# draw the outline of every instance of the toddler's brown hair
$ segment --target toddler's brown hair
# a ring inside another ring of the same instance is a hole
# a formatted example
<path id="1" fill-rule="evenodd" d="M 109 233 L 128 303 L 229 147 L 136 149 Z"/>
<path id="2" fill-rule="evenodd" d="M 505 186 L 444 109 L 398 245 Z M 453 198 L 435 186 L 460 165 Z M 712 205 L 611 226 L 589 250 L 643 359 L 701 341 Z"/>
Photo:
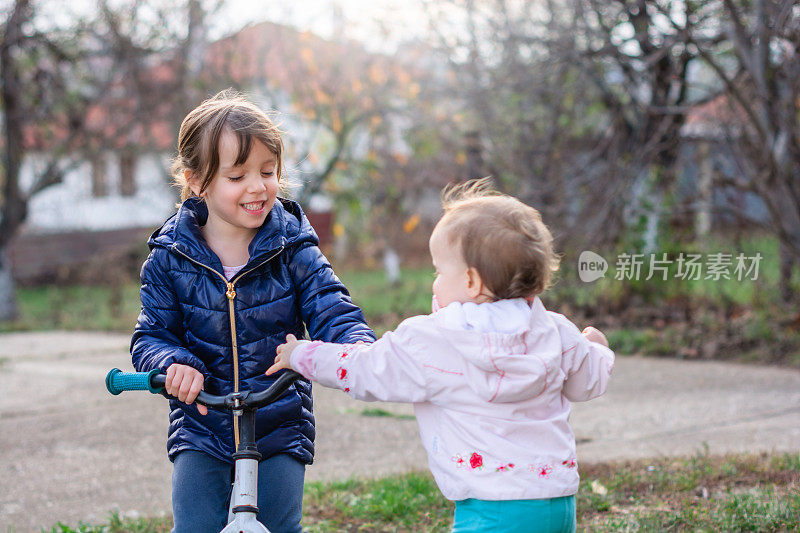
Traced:
<path id="1" fill-rule="evenodd" d="M 495 299 L 525 298 L 540 294 L 551 285 L 553 274 L 558 270 L 559 258 L 554 252 L 552 236 L 537 210 L 510 196 L 502 194 L 493 189 L 489 177 L 446 188 L 442 194 L 442 204 L 445 212 L 438 224 L 446 233 L 448 241 L 459 249 L 467 266 L 475 269 Z"/>

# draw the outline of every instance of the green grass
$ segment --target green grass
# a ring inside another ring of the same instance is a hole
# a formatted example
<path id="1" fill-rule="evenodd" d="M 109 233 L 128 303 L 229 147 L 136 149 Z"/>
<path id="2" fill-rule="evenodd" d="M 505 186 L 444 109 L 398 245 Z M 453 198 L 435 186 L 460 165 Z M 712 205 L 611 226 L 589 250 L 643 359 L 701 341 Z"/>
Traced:
<path id="1" fill-rule="evenodd" d="M 580 283 L 577 271 L 577 252 L 566 255 L 558 275 L 559 280 L 554 289 L 553 293 L 581 305 L 590 305 L 594 301 L 619 298 L 626 299 L 636 296 L 648 303 L 657 303 L 683 299 L 687 297 L 701 301 L 710 301 L 732 305 L 762 305 L 769 304 L 779 299 L 778 283 L 780 276 L 779 247 L 777 238 L 755 234 L 744 238 L 707 237 L 702 243 L 690 243 L 671 246 L 664 250 L 657 250 L 654 254 L 658 260 L 665 251 L 671 262 L 666 281 L 657 274 L 650 280 L 643 279 L 648 275 L 650 254 L 645 255 L 639 280 L 617 280 L 617 261 L 621 253 L 632 253 L 631 250 L 604 251 L 599 254 L 608 261 L 608 270 L 600 280 L 589 283 Z M 698 279 L 677 279 L 677 258 L 680 253 L 689 254 L 702 254 L 703 269 Z M 730 279 L 706 279 L 707 255 L 718 253 L 730 254 L 733 264 L 729 270 Z M 738 253 L 750 258 L 758 254 L 762 256 L 755 281 L 747 276 L 739 281 L 733 273 Z M 800 280 L 795 279 L 794 287 L 800 291 Z"/>
<path id="2" fill-rule="evenodd" d="M 738 455 L 715 457 L 704 455 L 680 459 L 665 459 L 589 466 L 582 473 L 583 479 L 578 499 L 579 519 L 582 530 L 594 531 L 796 531 L 800 524 L 800 459 L 797 453 L 771 455 Z M 591 487 L 595 480 L 607 489 L 607 494 L 600 494 Z"/>
<path id="3" fill-rule="evenodd" d="M 100 286 L 45 286 L 19 289 L 17 293 L 20 318 L 12 323 L 0 323 L 0 331 L 51 330 L 55 329 L 74 330 L 132 331 L 138 314 L 140 305 L 138 284 L 133 281 L 116 287 Z"/>
<path id="4" fill-rule="evenodd" d="M 360 413 L 362 416 L 373 417 L 380 417 L 393 418 L 399 420 L 415 420 L 415 416 L 408 414 L 400 414 L 391 412 L 384 409 L 378 408 L 363 408 Z"/>
<path id="5" fill-rule="evenodd" d="M 556 285 L 541 297 L 548 308 L 566 314 L 582 327 L 591 323 L 605 331 L 613 348 L 619 353 L 654 355 L 692 359 L 717 358 L 800 367 L 800 314 L 796 308 L 780 304 L 778 248 L 776 239 L 755 236 L 737 241 L 718 239 L 685 251 L 763 254 L 758 280 L 681 280 L 628 282 L 614 279 L 615 256 L 605 253 L 610 267 L 606 277 L 593 283 L 580 283 L 576 271 L 576 260 L 564 259 Z M 17 322 L 0 324 L 0 331 L 67 329 L 72 330 L 110 330 L 131 332 L 139 311 L 138 284 L 133 280 L 119 286 L 83 286 L 22 288 L 18 294 L 21 316 Z M 382 270 L 342 270 L 338 273 L 378 336 L 395 327 L 406 317 L 430 312 L 432 267 L 404 268 L 398 283 L 388 283 Z"/>
<path id="6" fill-rule="evenodd" d="M 63 287 L 57 286 L 28 287 L 19 289 L 17 294 L 21 318 L 11 323 L 0 323 L 0 331 L 22 331 L 63 329 L 68 330 L 104 330 L 132 332 L 140 309 L 139 286 L 134 279 L 117 287 L 80 285 Z M 431 300 L 432 268 L 404 270 L 400 282 L 394 285 L 387 283 L 383 271 L 379 270 L 344 271 L 339 274 L 377 332 L 382 333 L 394 327 L 403 319 L 417 314 L 430 312 Z"/>
<path id="7" fill-rule="evenodd" d="M 430 475 L 426 473 L 414 472 L 375 480 L 358 481 L 354 480 L 337 483 L 310 483 L 306 485 L 304 501 L 304 524 L 310 532 L 318 533 L 360 531 L 448 531 L 452 522 L 452 504 L 443 498 Z"/>
<path id="8" fill-rule="evenodd" d="M 122 516 L 115 512 L 110 514 L 109 523 L 101 525 L 92 525 L 81 523 L 74 527 L 68 525 L 60 522 L 48 530 L 42 529 L 42 533 L 167 533 L 171 530 L 172 524 L 171 517 L 157 518 L 134 518 Z"/>
<path id="9" fill-rule="evenodd" d="M 379 335 L 388 330 L 393 329 L 404 319 L 413 315 L 431 313 L 431 288 L 434 278 L 434 271 L 432 267 L 402 269 L 399 283 L 391 284 L 387 282 L 385 274 L 382 270 L 362 271 L 343 271 L 338 274 L 351 293 L 355 303 L 361 307 L 370 325 Z"/>
<path id="10" fill-rule="evenodd" d="M 691 457 L 580 465 L 581 482 L 577 498 L 579 531 L 596 532 L 663 531 L 740 532 L 751 531 L 788 532 L 800 529 L 800 453 L 713 456 L 702 454 Z M 443 498 L 429 473 L 412 472 L 375 480 L 354 480 L 330 483 L 307 482 L 304 495 L 304 527 L 311 533 L 386 532 L 419 532 L 444 533 L 451 529 L 453 504 Z M 126 519 L 114 514 L 108 524 L 96 526 L 82 524 L 74 528 L 60 524 L 50 529 L 49 533 L 161 533 L 169 530 L 171 519 Z"/>

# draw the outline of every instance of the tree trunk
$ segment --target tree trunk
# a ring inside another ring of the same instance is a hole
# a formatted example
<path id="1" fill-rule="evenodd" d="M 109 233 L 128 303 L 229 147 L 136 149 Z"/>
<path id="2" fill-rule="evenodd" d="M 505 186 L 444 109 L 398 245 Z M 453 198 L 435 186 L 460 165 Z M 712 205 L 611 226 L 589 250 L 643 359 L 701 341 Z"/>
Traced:
<path id="1" fill-rule="evenodd" d="M 643 216 L 645 221 L 641 236 L 643 244 L 642 252 L 646 254 L 651 254 L 657 251 L 659 244 L 660 230 L 664 198 L 663 181 L 664 169 L 658 164 L 651 164 L 649 170 L 649 176 L 646 182 L 644 190 L 644 197 L 640 199 L 640 204 Z"/>
<path id="2" fill-rule="evenodd" d="M 8 248 L 12 239 L 27 215 L 27 201 L 20 192 L 18 180 L 22 159 L 24 154 L 23 135 L 24 113 L 20 99 L 22 92 L 14 51 L 18 48 L 23 37 L 21 27 L 30 17 L 30 4 L 28 0 L 17 0 L 12 13 L 5 24 L 5 31 L 0 40 L 0 97 L 4 113 L 3 124 L 4 150 L 2 154 L 2 166 L 5 180 L 0 198 L 0 321 L 8 321 L 16 319 L 18 313 Z"/>
<path id="3" fill-rule="evenodd" d="M 792 284 L 792 275 L 795 263 L 795 259 L 792 255 L 787 245 L 782 242 L 779 249 L 780 263 L 780 270 L 779 289 L 781 300 L 784 304 L 789 304 L 795 301 L 796 297 Z"/>
<path id="4" fill-rule="evenodd" d="M 18 319 L 18 309 L 15 291 L 15 286 L 11 271 L 11 265 L 7 247 L 0 250 L 0 322 L 6 322 Z"/>
<path id="5" fill-rule="evenodd" d="M 697 161 L 698 167 L 697 190 L 696 212 L 695 223 L 695 236 L 699 239 L 706 237 L 710 232 L 712 220 L 712 205 L 713 173 L 711 161 L 711 153 L 709 141 L 702 141 L 698 144 L 697 151 Z"/>

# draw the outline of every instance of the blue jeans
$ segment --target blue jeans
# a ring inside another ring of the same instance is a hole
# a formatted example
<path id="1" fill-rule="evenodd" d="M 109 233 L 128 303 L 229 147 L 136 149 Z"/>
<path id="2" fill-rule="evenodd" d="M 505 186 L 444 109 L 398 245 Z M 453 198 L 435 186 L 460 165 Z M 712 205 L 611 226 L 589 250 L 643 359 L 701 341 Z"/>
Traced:
<path id="1" fill-rule="evenodd" d="M 188 450 L 179 453 L 174 460 L 172 480 L 173 533 L 219 533 L 227 522 L 233 472 L 232 465 L 201 452 Z M 301 533 L 302 501 L 305 465 L 287 455 L 276 455 L 260 462 L 258 471 L 258 521 L 262 523 L 273 533 Z"/>
<path id="2" fill-rule="evenodd" d="M 512 500 L 492 501 L 473 499 L 455 501 L 455 513 L 452 533 L 476 533 L 481 532 L 504 533 L 574 533 L 576 529 L 576 516 L 575 496 L 535 500 Z"/>

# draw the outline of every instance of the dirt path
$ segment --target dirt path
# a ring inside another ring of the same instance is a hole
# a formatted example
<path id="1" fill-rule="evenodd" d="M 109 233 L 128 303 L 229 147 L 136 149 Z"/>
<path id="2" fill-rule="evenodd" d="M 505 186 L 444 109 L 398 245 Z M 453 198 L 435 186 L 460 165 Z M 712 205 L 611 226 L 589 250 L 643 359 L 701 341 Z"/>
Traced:
<path id="1" fill-rule="evenodd" d="M 126 393 L 114 398 L 105 391 L 104 376 L 110 367 L 128 368 L 127 335 L 57 332 L 0 335 L 0 531 L 35 532 L 40 526 L 49 527 L 60 521 L 70 524 L 104 522 L 111 510 L 151 516 L 168 512 L 170 465 L 166 457 L 167 404 L 161 397 L 143 393 Z M 579 443 L 578 456 L 585 462 L 649 456 L 694 454 L 707 446 L 711 453 L 800 449 L 800 371 L 722 364 L 619 357 L 611 389 L 604 398 L 575 406 L 572 421 Z M 364 408 L 380 407 L 396 414 L 412 414 L 411 406 L 394 404 L 372 405 L 357 402 L 338 392 L 316 386 L 317 460 L 308 470 L 308 481 L 382 475 L 427 467 L 414 420 L 363 416 Z"/>

